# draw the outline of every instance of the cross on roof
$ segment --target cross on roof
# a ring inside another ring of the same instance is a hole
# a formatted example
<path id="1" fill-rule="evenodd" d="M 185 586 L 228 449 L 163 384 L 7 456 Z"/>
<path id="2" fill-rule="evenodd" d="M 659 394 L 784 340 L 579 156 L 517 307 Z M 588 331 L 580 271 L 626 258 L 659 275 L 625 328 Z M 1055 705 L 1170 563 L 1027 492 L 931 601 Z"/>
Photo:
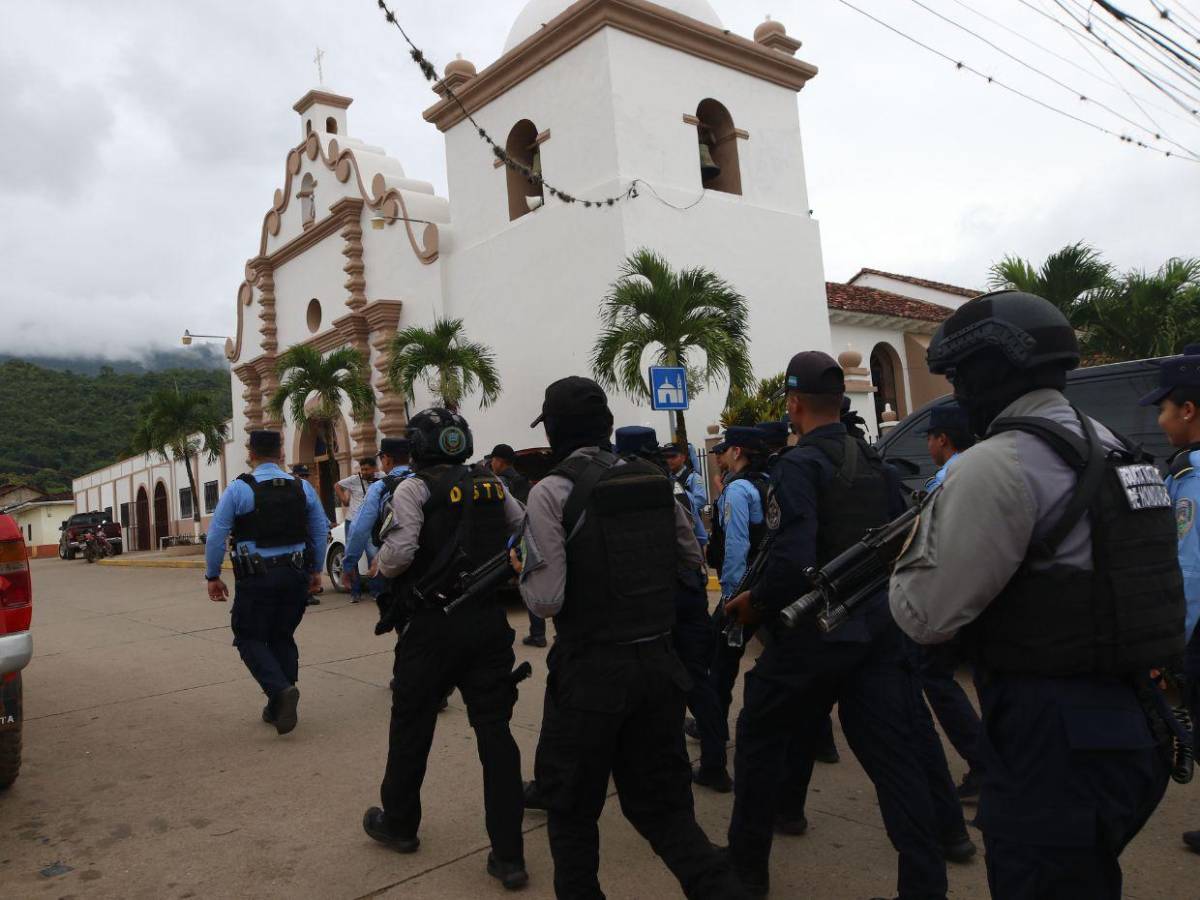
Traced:
<path id="1" fill-rule="evenodd" d="M 323 50 L 317 45 L 314 61 L 318 69 L 319 84 L 324 86 L 322 61 L 325 54 Z"/>

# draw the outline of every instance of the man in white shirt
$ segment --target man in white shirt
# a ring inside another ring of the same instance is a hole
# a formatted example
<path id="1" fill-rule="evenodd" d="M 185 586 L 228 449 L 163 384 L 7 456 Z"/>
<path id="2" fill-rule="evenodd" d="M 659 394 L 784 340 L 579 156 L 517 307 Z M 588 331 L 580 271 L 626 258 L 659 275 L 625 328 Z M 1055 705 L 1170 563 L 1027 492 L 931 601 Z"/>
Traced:
<path id="1" fill-rule="evenodd" d="M 352 523 L 362 504 L 367 490 L 377 477 L 376 459 L 370 457 L 365 457 L 359 460 L 359 472 L 335 483 L 335 493 L 340 503 L 347 508 L 345 519 L 345 533 L 348 540 Z M 351 596 L 352 602 L 357 602 L 362 592 L 356 568 L 352 574 L 352 583 Z"/>

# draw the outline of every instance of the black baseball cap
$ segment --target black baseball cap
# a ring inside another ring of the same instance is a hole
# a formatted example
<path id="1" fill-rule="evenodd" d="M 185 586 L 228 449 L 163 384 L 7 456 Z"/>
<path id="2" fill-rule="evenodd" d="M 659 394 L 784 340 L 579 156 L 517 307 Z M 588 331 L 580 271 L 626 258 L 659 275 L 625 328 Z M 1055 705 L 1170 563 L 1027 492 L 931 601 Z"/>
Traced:
<path id="1" fill-rule="evenodd" d="M 958 403 L 948 403 L 932 408 L 927 427 L 923 433 L 925 434 L 950 431 L 970 433 L 969 419 L 965 410 Z"/>
<path id="2" fill-rule="evenodd" d="M 380 443 L 380 448 L 379 455 L 388 455 L 394 458 L 397 456 L 410 453 L 411 445 L 409 440 L 405 438 L 383 438 Z"/>
<path id="3" fill-rule="evenodd" d="M 661 448 L 661 452 L 666 456 L 677 455 L 685 455 L 686 451 L 680 443 L 677 442 L 665 443 Z"/>
<path id="4" fill-rule="evenodd" d="M 515 461 L 516 455 L 514 448 L 507 444 L 497 444 L 494 448 L 488 458 L 495 458 L 511 462 Z"/>
<path id="5" fill-rule="evenodd" d="M 612 415 L 607 403 L 607 397 L 602 388 L 593 380 L 579 376 L 570 376 L 554 382 L 547 387 L 541 413 L 531 424 L 530 428 L 535 428 L 547 418 L 571 418 L 580 419 L 600 417 L 606 417 L 611 426 Z"/>
<path id="6" fill-rule="evenodd" d="M 760 451 L 764 449 L 765 445 L 763 433 L 757 427 L 745 426 L 731 426 L 726 432 L 721 442 L 714 446 L 711 452 L 715 454 L 722 453 L 732 447 L 739 447 L 753 451 Z"/>
<path id="7" fill-rule="evenodd" d="M 805 394 L 830 395 L 843 394 L 845 389 L 844 373 L 840 365 L 829 355 L 821 351 L 812 350 L 799 353 L 792 357 L 787 367 L 785 384 L 787 390 L 795 390 Z"/>
<path id="8" fill-rule="evenodd" d="M 280 451 L 282 444 L 282 436 L 279 431 L 269 430 L 254 430 L 250 432 L 248 442 L 250 450 L 259 453 L 275 455 Z"/>
<path id="9" fill-rule="evenodd" d="M 290 467 L 291 474 L 298 477 L 307 477 L 311 474 L 309 468 L 304 464 L 295 464 Z"/>

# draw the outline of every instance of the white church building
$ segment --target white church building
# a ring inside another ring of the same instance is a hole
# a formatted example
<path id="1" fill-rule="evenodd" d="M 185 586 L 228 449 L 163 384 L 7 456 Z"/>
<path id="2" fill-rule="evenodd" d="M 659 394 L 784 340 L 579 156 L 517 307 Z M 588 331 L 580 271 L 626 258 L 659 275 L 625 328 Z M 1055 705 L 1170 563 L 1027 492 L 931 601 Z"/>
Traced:
<path id="1" fill-rule="evenodd" d="M 476 457 L 502 441 L 518 447 L 544 444 L 544 434 L 529 431 L 547 384 L 568 374 L 590 375 L 591 348 L 600 328 L 599 305 L 626 257 L 642 247 L 661 253 L 674 267 L 704 266 L 718 274 L 749 300 L 752 367 L 764 378 L 783 369 L 794 351 L 817 348 L 844 355 L 855 405 L 873 428 L 886 403 L 901 416 L 949 388 L 924 368 L 924 348 L 938 323 L 974 291 L 865 269 L 847 284 L 826 284 L 818 225 L 810 213 L 797 94 L 818 72 L 795 55 L 801 46 L 778 22 L 767 21 L 749 38 L 726 31 L 706 0 L 530 0 L 513 24 L 501 57 L 482 69 L 461 58 L 448 64 L 424 119 L 445 134 L 448 199 L 351 125 L 352 98 L 319 87 L 296 102 L 298 142 L 282 153 L 281 173 L 236 295 L 236 326 L 226 348 L 235 381 L 230 449 L 219 468 L 218 493 L 245 468 L 240 449 L 252 428 L 283 428 L 287 461 L 309 463 L 323 495 L 385 436 L 401 435 L 408 415 L 434 402 L 424 390 L 407 399 L 385 384 L 389 341 L 400 327 L 431 325 L 435 318 L 462 318 L 468 335 L 493 349 L 503 385 L 499 401 L 482 411 L 468 395 L 461 410 L 474 429 Z M 278 384 L 277 357 L 297 343 L 322 350 L 355 346 L 370 362 L 378 410 L 361 422 L 344 411 L 329 449 L 315 431 L 271 418 L 265 403 Z M 76 479 L 77 508 L 155 509 L 153 531 L 161 534 L 159 505 L 134 498 L 137 459 Z M 722 413 L 726 389 L 690 386 L 689 430 L 696 440 Z M 566 203 L 497 160 L 471 118 L 516 158 L 583 202 Z M 649 424 L 668 438 L 668 415 L 614 393 L 610 397 L 617 424 Z M 176 492 L 145 478 L 168 495 L 170 530 L 181 524 Z M 591 202 L 624 195 L 633 185 L 637 196 L 612 204 Z M 149 533 L 151 522 L 129 522 Z M 142 459 L 142 470 L 163 463 Z M 172 485 L 188 483 L 173 472 Z"/>

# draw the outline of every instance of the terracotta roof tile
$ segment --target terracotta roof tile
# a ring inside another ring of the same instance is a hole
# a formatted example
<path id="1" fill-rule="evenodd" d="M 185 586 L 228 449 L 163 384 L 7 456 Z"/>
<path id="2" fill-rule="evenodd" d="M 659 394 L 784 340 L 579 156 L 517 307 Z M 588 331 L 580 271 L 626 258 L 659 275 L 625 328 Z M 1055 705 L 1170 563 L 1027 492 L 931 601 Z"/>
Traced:
<path id="1" fill-rule="evenodd" d="M 978 297 L 983 291 L 967 288 L 930 280 L 868 268 L 863 268 L 854 276 L 850 279 L 851 283 L 861 276 L 866 275 L 874 275 L 888 278 L 914 285 L 970 298 Z"/>
<path id="2" fill-rule="evenodd" d="M 826 287 L 828 307 L 835 309 L 925 321 L 941 322 L 950 316 L 954 310 L 934 304 L 916 300 L 891 292 L 856 285 L 827 282 Z"/>

